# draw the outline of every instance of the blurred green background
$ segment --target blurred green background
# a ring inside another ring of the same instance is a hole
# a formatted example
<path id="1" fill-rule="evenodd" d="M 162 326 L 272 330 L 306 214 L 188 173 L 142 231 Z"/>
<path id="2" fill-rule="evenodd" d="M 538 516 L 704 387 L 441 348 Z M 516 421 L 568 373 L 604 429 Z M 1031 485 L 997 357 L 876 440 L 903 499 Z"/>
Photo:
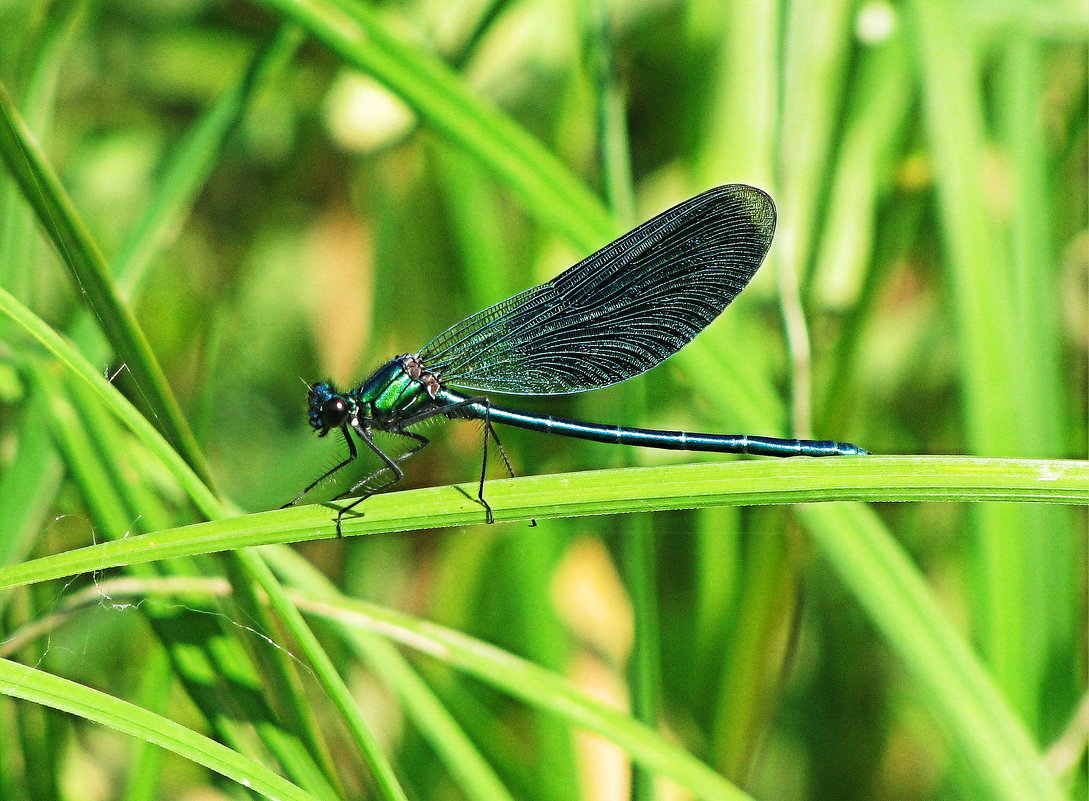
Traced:
<path id="1" fill-rule="evenodd" d="M 519 401 L 524 409 L 661 428 L 830 438 L 856 442 L 874 452 L 1086 459 L 1089 320 L 1087 118 L 1089 11 L 1084 2 L 624 2 L 352 2 L 348 0 L 0 2 L 2 81 L 115 276 L 166 375 L 220 495 L 248 513 L 281 506 L 340 456 L 340 443 L 315 438 L 305 422 L 305 382 L 329 377 L 346 386 L 472 312 L 548 278 L 636 223 L 717 183 L 753 183 L 776 197 L 780 226 L 766 266 L 733 308 L 680 354 L 636 381 L 583 396 Z M 986 797 L 855 599 L 811 547 L 804 523 L 782 507 L 556 520 L 310 543 L 299 550 L 348 594 L 444 624 L 525 657 L 622 706 L 633 692 L 659 730 L 759 799 L 932 799 Z M 1086 692 L 1086 514 L 1082 508 L 914 503 L 876 508 L 1072 797 L 1085 797 L 1085 727 L 1070 724 Z M 199 520 L 163 470 L 88 398 L 70 390 L 7 319 L 0 323 L 0 553 L 3 563 Z M 623 752 L 425 659 L 413 662 L 516 799 L 689 798 L 628 769 Z M 0 796 L 51 799 L 244 797 L 240 790 L 169 755 L 161 763 L 110 730 L 6 699 L 0 703 Z M 20 660 L 163 711 L 202 732 L 207 709 L 159 644 L 172 626 L 197 626 L 207 600 L 125 608 L 104 596 L 17 652 Z M 0 284 L 68 337 L 142 409 L 147 394 L 107 347 L 16 183 L 4 177 L 0 199 Z M 482 798 L 457 780 L 368 666 L 330 647 L 411 798 Z M 723 458 L 619 449 L 505 429 L 500 431 L 518 474 Z M 407 464 L 403 488 L 471 481 L 479 469 L 480 426 L 454 422 L 428 430 L 434 444 Z M 58 610 L 65 598 L 113 573 L 2 596 L 0 610 L 7 633 Z M 285 636 L 233 611 L 212 618 L 259 661 Z M 353 751 L 341 766 L 339 798 L 373 792 Z M 327 743 L 337 761 L 344 737 L 332 726 Z M 644 635 L 633 653 L 633 603 Z"/>

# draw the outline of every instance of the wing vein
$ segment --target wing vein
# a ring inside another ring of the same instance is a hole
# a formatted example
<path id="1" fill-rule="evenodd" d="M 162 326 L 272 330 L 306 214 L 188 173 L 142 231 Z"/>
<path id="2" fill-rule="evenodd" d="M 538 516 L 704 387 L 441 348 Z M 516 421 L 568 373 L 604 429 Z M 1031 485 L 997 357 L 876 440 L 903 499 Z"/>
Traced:
<path id="1" fill-rule="evenodd" d="M 604 387 L 644 372 L 679 350 L 722 312 L 751 279 L 767 253 L 775 228 L 775 206 L 762 190 L 743 185 L 728 185 L 709 190 L 656 216 L 545 283 L 507 299 L 460 322 L 435 338 L 419 352 L 424 364 L 451 385 L 473 390 L 518 394 L 562 394 Z"/>

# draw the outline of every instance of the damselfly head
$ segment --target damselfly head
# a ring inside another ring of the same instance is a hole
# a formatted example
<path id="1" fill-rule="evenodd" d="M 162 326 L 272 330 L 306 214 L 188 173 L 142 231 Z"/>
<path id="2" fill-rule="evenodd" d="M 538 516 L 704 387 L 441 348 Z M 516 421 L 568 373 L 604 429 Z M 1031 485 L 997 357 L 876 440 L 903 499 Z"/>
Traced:
<path id="1" fill-rule="evenodd" d="M 319 382 L 310 386 L 308 395 L 309 417 L 309 424 L 323 437 L 331 430 L 342 426 L 349 415 L 350 409 L 348 402 L 336 389 L 330 382 Z"/>

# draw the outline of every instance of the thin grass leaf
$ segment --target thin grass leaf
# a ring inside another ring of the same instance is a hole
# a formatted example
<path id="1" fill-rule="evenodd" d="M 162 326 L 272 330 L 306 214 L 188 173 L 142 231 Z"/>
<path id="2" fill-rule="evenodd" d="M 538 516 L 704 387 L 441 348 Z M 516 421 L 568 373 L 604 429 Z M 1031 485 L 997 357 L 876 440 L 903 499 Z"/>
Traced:
<path id="1" fill-rule="evenodd" d="M 300 768 L 307 770 L 308 780 L 300 780 L 300 784 L 318 794 L 337 799 L 345 797 L 339 774 L 323 736 L 313 705 L 309 703 L 303 688 L 299 660 L 285 648 L 249 648 L 255 672 L 261 677 L 265 695 L 277 712 L 276 721 L 297 739 L 307 758 L 288 768 L 294 776 Z M 279 639 L 280 631 L 271 609 L 259 599 L 259 591 L 267 576 L 260 576 L 260 570 L 268 570 L 256 555 L 247 551 L 237 551 L 221 560 L 225 574 L 232 588 L 232 599 L 236 602 L 235 617 L 247 620 L 247 626 L 261 632 L 267 632 Z"/>
<path id="2" fill-rule="evenodd" d="M 948 295 L 957 320 L 968 440 L 974 452 L 989 455 L 1007 455 L 1018 452 L 1016 429 L 1009 423 L 1020 418 L 1012 388 L 1018 385 L 1010 355 L 1017 352 L 1009 287 L 1002 277 L 1006 275 L 1004 255 L 996 242 L 995 227 L 980 181 L 986 144 L 974 50 L 962 16 L 943 0 L 915 0 L 908 4 L 911 41 L 922 69 L 924 119 L 935 164 L 936 186 L 952 287 Z"/>
<path id="3" fill-rule="evenodd" d="M 56 446 L 63 459 L 66 469 L 82 492 L 94 529 L 100 532 L 107 532 L 110 538 L 125 536 L 132 521 L 120 495 L 118 475 L 98 457 L 99 451 L 92 446 L 101 433 L 94 426 L 88 428 L 63 390 L 55 369 L 47 369 L 38 365 L 31 367 L 28 372 L 37 394 L 43 398 L 46 405 L 46 421 Z"/>
<path id="4" fill-rule="evenodd" d="M 399 694 L 415 724 L 420 727 L 454 776 L 458 777 L 470 797 L 498 801 L 510 801 L 511 797 L 450 714 L 400 653 L 384 638 L 358 631 L 342 631 L 351 648 L 367 661 L 371 668 Z M 114 599 L 185 598 L 190 599 L 202 596 L 227 597 L 234 591 L 225 580 L 180 578 L 160 579 L 122 579 L 104 579 L 93 587 L 66 597 L 60 611 L 21 627 L 0 645 L 0 658 L 5 657 L 32 642 L 46 637 L 80 612 L 100 604 L 103 593 Z M 340 594 L 335 586 L 290 548 L 275 546 L 264 550 L 264 554 L 286 580 L 311 596 L 336 597 Z"/>
<path id="5" fill-rule="evenodd" d="M 856 505 L 808 505 L 798 509 L 826 558 L 915 679 L 920 699 L 927 706 L 974 769 L 975 780 L 990 791 L 990 797 L 1007 801 L 1031 799 L 1061 801 L 1064 796 L 1046 769 L 1025 730 L 998 693 L 995 684 L 948 621 L 917 570 L 869 509 Z"/>
<path id="6" fill-rule="evenodd" d="M 248 68 L 173 148 L 155 192 L 136 223 L 130 230 L 112 263 L 118 286 L 123 295 L 130 295 L 141 281 L 151 263 L 176 235 L 208 178 L 222 159 L 225 145 L 260 93 L 281 74 L 303 39 L 301 31 L 294 26 L 286 25 L 281 27 L 265 46 L 256 54 Z"/>
<path id="7" fill-rule="evenodd" d="M 60 361 L 73 376 L 85 382 L 104 401 L 106 405 L 168 469 L 182 488 L 204 514 L 211 518 L 221 515 L 219 503 L 207 486 L 166 440 L 131 403 L 66 340 L 51 327 L 35 315 L 8 292 L 0 287 L 0 311 L 19 325 Z"/>
<path id="8" fill-rule="evenodd" d="M 126 779 L 121 801 L 155 801 L 158 788 L 162 779 L 164 751 L 145 740 L 140 740 L 129 756 L 129 769 L 125 771 Z M 137 705 L 154 714 L 161 714 L 170 702 L 170 694 L 174 681 L 174 675 L 163 651 L 158 650 L 148 658 L 144 666 L 144 673 L 139 689 Z"/>
<path id="9" fill-rule="evenodd" d="M 875 228 L 879 219 L 879 205 L 890 191 L 897 162 L 895 155 L 905 132 L 905 124 L 915 101 L 911 89 L 908 56 L 903 33 L 896 32 L 885 41 L 866 48 L 860 57 L 857 79 L 846 110 L 848 114 L 826 204 L 827 221 L 822 228 L 811 286 L 817 307 L 850 308 L 858 302 L 874 256 Z"/>
<path id="10" fill-rule="evenodd" d="M 498 522 L 562 517 L 701 508 L 719 505 L 791 504 L 838 500 L 893 501 L 1029 501 L 1063 504 L 1089 504 L 1089 461 L 987 459 L 967 457 L 854 457 L 839 459 L 804 459 L 691 464 L 550 475 L 487 482 L 484 490 Z M 196 524 L 51 555 L 0 569 L 0 589 L 96 570 L 259 545 L 336 538 L 336 504 L 295 507 Z M 382 493 L 367 499 L 364 514 L 343 517 L 342 532 L 348 536 L 482 523 L 483 514 L 473 493 L 476 484 Z"/>
<path id="11" fill-rule="evenodd" d="M 240 646 L 236 631 L 217 617 L 195 627 L 205 636 L 194 637 L 194 626 L 173 625 L 179 610 L 145 609 L 153 629 L 175 659 L 174 668 L 189 693 L 225 742 L 245 750 L 249 739 L 238 729 L 246 727 L 234 719 L 241 717 L 259 721 L 256 725 L 270 752 L 276 755 L 294 780 L 323 799 L 343 797 L 333 790 L 335 772 L 328 766 L 324 773 L 310 755 L 320 756 L 322 751 L 298 732 L 303 723 L 297 719 L 282 725 L 265 697 L 277 697 L 276 708 L 284 708 L 297 694 L 283 688 L 284 678 L 272 670 L 257 671 Z M 88 403 L 81 395 L 92 393 L 77 381 L 70 399 L 59 379 L 49 370 L 32 367 L 30 374 L 48 403 L 50 427 L 69 471 L 85 499 L 95 530 L 115 539 L 163 516 L 153 500 L 136 496 L 130 482 L 122 475 L 125 444 L 108 429 L 116 426 L 99 407 Z M 222 676 L 230 676 L 211 692 L 205 675 L 191 663 L 194 642 L 206 645 L 204 656 Z M 189 576 L 199 572 L 198 564 L 172 561 L 158 565 L 134 567 L 137 574 L 150 577 L 166 573 Z M 257 612 L 243 603 L 247 617 L 263 630 L 274 631 L 264 616 L 265 606 L 257 603 Z M 246 556 L 231 554 L 225 560 L 228 566 Z M 265 685 L 266 693 L 254 694 L 253 687 Z M 252 581 L 244 574 L 237 583 L 246 585 Z M 297 666 L 292 661 L 287 673 Z"/>
<path id="12" fill-rule="evenodd" d="M 1015 209 L 1008 223 L 1012 291 L 1020 351 L 1015 355 L 1021 387 L 1015 389 L 1022 418 L 1017 428 L 1022 456 L 1076 455 L 1084 452 L 1084 444 L 1074 444 L 1065 374 L 1061 274 L 1054 244 L 1058 199 L 1050 190 L 1054 170 L 1046 127 L 1047 89 L 1044 79 L 1046 60 L 1043 43 L 1020 31 L 1011 34 L 1000 70 L 1001 90 L 997 95 L 1002 141 L 1009 156 Z M 1069 510 L 1035 507 L 1022 512 L 1023 532 L 1047 533 L 1042 537 L 1020 535 L 1012 541 L 1021 548 L 1013 557 L 1024 572 L 1023 595 L 1015 600 L 1021 612 L 1017 621 L 1004 617 L 1001 622 L 1019 641 L 1011 650 L 1020 662 L 1010 680 L 1031 687 L 1047 686 L 1047 672 L 1054 670 L 1055 644 L 1074 640 L 1083 626 L 1075 611 L 1081 596 L 1075 527 Z M 1022 692 L 1018 705 L 1035 732 L 1043 734 L 1055 707 L 1066 704 L 1054 693 Z M 1070 676 L 1077 670 L 1073 661 L 1064 660 Z M 999 617 L 1010 610 L 1003 608 L 994 611 Z M 1008 577 L 995 576 L 996 584 Z"/>
<path id="13" fill-rule="evenodd" d="M 790 365 L 791 435 L 808 438 L 812 436 L 812 358 L 809 325 L 800 294 L 810 267 L 816 224 L 822 199 L 826 165 L 832 161 L 830 153 L 832 131 L 841 107 L 852 1 L 841 0 L 820 5 L 790 4 L 786 12 L 786 37 L 783 54 L 783 82 L 778 135 L 778 177 L 780 228 L 776 278 Z"/>
<path id="14" fill-rule="evenodd" d="M 0 155 L 19 184 L 25 199 L 34 208 L 42 228 L 54 245 L 83 300 L 91 309 L 118 356 L 140 386 L 142 401 L 169 441 L 174 445 L 205 483 L 209 483 L 207 466 L 151 348 L 128 307 L 123 303 L 114 285 L 102 254 L 91 238 L 55 174 L 51 170 L 29 132 L 22 123 L 5 87 L 0 84 Z"/>
<path id="15" fill-rule="evenodd" d="M 530 212 L 586 251 L 596 248 L 617 232 L 616 225 L 599 202 L 575 176 L 535 139 L 503 113 L 470 93 L 459 78 L 433 56 L 407 44 L 392 35 L 370 6 L 338 0 L 259 0 L 263 4 L 291 19 L 353 66 L 373 76 L 403 100 L 430 125 L 518 194 Z"/>
<path id="16" fill-rule="evenodd" d="M 71 0 L 48 4 L 39 30 L 28 27 L 23 45 L 33 51 L 22 55 L 16 71 L 22 82 L 14 90 L 28 128 L 41 139 L 49 131 L 58 77 L 71 36 L 82 22 L 81 5 Z M 30 284 L 31 271 L 25 268 L 37 243 L 33 236 L 33 224 L 19 198 L 19 189 L 14 182 L 2 181 L 0 185 L 0 285 L 21 294 Z M 5 55 L 18 48 L 13 34 L 6 42 Z"/>
<path id="17" fill-rule="evenodd" d="M 717 709 L 712 719 L 710 753 L 714 755 L 714 765 L 724 774 L 745 787 L 749 784 L 768 720 L 774 713 L 784 665 L 789 655 L 793 621 L 798 613 L 799 597 L 797 589 L 796 564 L 790 545 L 781 534 L 787 515 L 760 515 L 744 532 L 749 544 L 745 562 L 747 566 L 727 630 L 721 635 L 729 642 L 724 663 L 716 666 Z"/>
<path id="18" fill-rule="evenodd" d="M 304 791 L 258 763 L 175 722 L 107 694 L 37 669 L 7 660 L 0 660 L 0 694 L 63 711 L 81 718 L 104 725 L 166 749 L 218 773 L 253 791 L 285 801 L 318 801 L 316 797 Z"/>
<path id="19" fill-rule="evenodd" d="M 307 599 L 295 594 L 296 603 L 307 613 L 321 616 L 347 628 L 357 628 L 386 636 L 438 658 L 530 704 L 552 712 L 570 723 L 587 728 L 616 743 L 646 768 L 671 779 L 703 799 L 727 799 L 738 801 L 750 798 L 696 759 L 637 721 L 584 695 L 567 680 L 530 662 L 458 632 L 415 619 L 403 614 L 344 597 Z"/>
<path id="20" fill-rule="evenodd" d="M 743 628 L 736 614 L 743 590 L 747 585 L 745 566 L 759 563 L 749 559 L 747 545 L 753 541 L 742 534 L 742 510 L 736 507 L 714 507 L 701 510 L 693 516 L 695 520 L 692 592 L 690 603 L 691 656 L 683 652 L 679 654 L 692 677 L 691 688 L 706 688 L 695 701 L 710 709 L 732 701 L 723 697 L 722 688 L 730 687 L 730 697 L 743 707 L 746 694 L 743 690 L 735 696 L 732 688 L 738 685 L 728 677 L 732 666 L 725 663 L 732 654 L 741 650 L 730 631 Z M 707 753 L 715 755 L 709 759 L 726 775 L 736 780 L 739 776 L 724 767 L 723 749 L 715 745 L 716 739 L 712 733 Z M 731 729 L 729 720 L 723 726 Z"/>
<path id="21" fill-rule="evenodd" d="M 24 781 L 31 799 L 46 801 L 60 796 L 60 777 L 61 745 L 67 733 L 62 722 L 48 710 L 37 706 L 26 707 L 22 705 L 16 711 L 17 738 L 21 751 L 20 756 L 26 777 Z"/>
<path id="22" fill-rule="evenodd" d="M 811 268 L 811 255 L 826 196 L 823 190 L 828 177 L 828 165 L 834 162 L 834 135 L 842 105 L 855 5 L 851 0 L 838 0 L 820 5 L 790 4 L 785 11 L 786 40 L 783 45 L 783 93 L 780 111 L 777 162 L 779 177 L 777 185 L 781 224 L 779 239 L 780 268 L 796 271 L 799 288 Z"/>
<path id="23" fill-rule="evenodd" d="M 174 150 L 161 182 L 136 226 L 132 229 L 113 265 L 120 289 L 127 294 L 140 282 L 147 267 L 162 248 L 166 246 L 222 152 L 223 145 L 243 113 L 250 107 L 256 94 L 289 58 L 299 40 L 298 30 L 284 28 L 258 57 L 238 83 L 224 94 Z M 43 518 L 60 478 L 60 467 L 51 448 L 39 441 L 47 435 L 37 410 L 43 405 L 34 395 L 27 401 L 17 436 L 16 458 L 0 476 L 0 518 L 10 522 L 9 536 L 0 539 L 0 563 L 16 560 L 15 555 L 31 546 L 37 523 Z M 64 3 L 50 7 L 56 19 L 42 43 L 40 59 L 59 61 L 58 51 L 79 15 L 54 13 L 68 5 Z M 36 68 L 26 94 L 34 96 L 31 121 L 41 117 L 42 96 L 51 93 L 41 86 L 50 84 L 50 70 L 56 71 L 56 63 Z M 13 204 L 4 226 L 6 253 L 11 253 L 17 238 L 14 228 L 29 219 L 22 207 L 16 209 Z M 96 361 L 107 358 L 107 353 L 86 328 L 77 327 L 74 336 L 84 353 L 93 353 Z M 16 187 L 3 185 L 4 197 L 17 195 Z M 27 487 L 39 501 L 28 503 Z M 141 515 L 148 516 L 147 506 L 141 503 Z M 11 264 L 26 262 L 10 256 Z"/>
<path id="24" fill-rule="evenodd" d="M 63 476 L 63 465 L 51 450 L 52 442 L 41 411 L 42 399 L 37 394 L 30 394 L 23 415 L 23 422 L 27 427 L 27 433 L 16 440 L 16 451 L 0 476 L 0 520 L 4 520 L 4 534 L 0 538 L 0 566 L 21 561 L 32 549 L 40 534 L 40 523 L 47 515 Z M 0 595 L 0 610 L 4 605 L 7 597 Z"/>
<path id="25" fill-rule="evenodd" d="M 0 564 L 19 561 L 30 551 L 39 534 L 40 521 L 44 519 L 62 478 L 62 467 L 49 443 L 49 435 L 39 410 L 42 399 L 32 394 L 23 405 L 20 422 L 24 428 L 15 438 L 15 455 L 0 473 L 0 517 L 7 525 L 6 536 L 0 537 Z M 32 51 L 21 56 L 17 72 L 25 80 L 18 89 L 20 105 L 29 128 L 41 138 L 49 130 L 58 76 L 70 37 L 82 21 L 79 4 L 67 1 L 49 4 L 40 30 L 27 29 L 22 45 Z M 33 222 L 20 198 L 19 188 L 14 181 L 0 180 L 0 285 L 12 291 L 25 291 L 30 283 L 31 271 L 26 269 L 39 242 L 34 235 Z M 5 55 L 10 56 L 17 47 L 14 35 L 5 42 Z M 8 335 L 8 321 L 0 324 L 0 340 Z M 4 607 L 7 595 L 0 598 L 0 610 Z M 0 354 L 0 365 L 6 362 L 6 354 Z"/>
<path id="26" fill-rule="evenodd" d="M 203 504 L 210 517 L 221 517 L 224 513 L 216 501 L 162 438 L 132 406 L 100 375 L 84 362 L 81 356 L 47 326 L 0 289 L 0 308 L 25 328 L 64 362 L 77 377 L 85 381 L 107 402 L 107 406 L 126 423 L 151 451 L 159 456 L 184 486 L 192 491 L 191 497 L 198 506 Z M 366 729 L 354 705 L 344 704 L 346 692 L 339 677 L 330 668 L 322 671 L 321 679 L 330 695 L 341 700 L 340 708 L 376 771 L 391 776 L 393 771 L 381 766 L 382 758 L 378 752 L 369 751 L 374 740 L 361 734 Z M 311 638 L 306 644 L 314 647 L 309 654 L 317 663 L 328 662 L 328 658 Z M 282 598 L 282 591 L 272 583 L 264 583 L 264 588 L 270 596 Z M 294 623 L 296 637 L 305 641 L 308 635 L 296 621 L 287 620 Z M 251 561 L 246 567 L 252 578 L 260 574 Z M 392 798 L 399 797 L 392 784 L 387 784 Z M 249 556 L 236 555 L 240 559 L 249 560 Z"/>
<path id="27" fill-rule="evenodd" d="M 979 65 L 983 56 L 960 9 L 942 0 L 916 0 L 909 4 L 912 40 L 922 67 L 923 107 L 928 139 L 933 155 L 943 239 L 952 285 L 950 296 L 956 324 L 961 369 L 964 424 L 972 453 L 1006 456 L 1025 452 L 1024 440 L 1034 439 L 1033 452 L 1041 449 L 1037 418 L 1049 411 L 1034 403 L 1037 355 L 1027 351 L 1021 324 L 1032 324 L 1035 316 L 1029 305 L 1018 301 L 998 220 L 991 208 L 981 179 L 988 142 Z M 1033 655 L 1036 644 L 1028 621 L 1037 596 L 1051 579 L 1034 582 L 1032 566 L 1034 545 L 1024 536 L 1041 522 L 1019 507 L 982 507 L 972 512 L 979 534 L 971 553 L 979 579 L 973 600 L 981 643 L 1000 686 L 1035 729 L 1037 704 L 1035 696 L 1043 666 Z"/>
<path id="28" fill-rule="evenodd" d="M 390 763 L 370 727 L 363 718 L 359 707 L 329 656 L 288 598 L 268 567 L 258 554 L 250 551 L 239 551 L 235 556 L 245 568 L 247 576 L 265 591 L 273 608 L 301 649 L 318 680 L 347 725 L 360 751 L 365 758 L 383 797 L 392 801 L 407 801 L 407 797 Z"/>
<path id="29" fill-rule="evenodd" d="M 267 698 L 263 690 L 268 684 L 256 670 L 241 639 L 243 630 L 224 614 L 194 614 L 186 607 L 163 605 L 150 607 L 145 611 L 158 636 L 167 646 L 174 672 L 182 679 L 187 692 L 214 729 L 217 738 L 240 753 L 271 757 L 293 781 L 323 801 L 333 801 L 339 797 L 324 775 L 314 756 L 292 729 L 280 723 L 276 711 L 270 704 L 277 699 Z"/>
<path id="30" fill-rule="evenodd" d="M 782 7 L 759 0 L 742 0 L 725 4 L 715 2 L 702 4 L 706 13 L 699 19 L 700 7 L 695 3 L 693 39 L 710 47 L 712 67 L 706 73 L 708 84 L 692 106 L 693 113 L 706 109 L 698 118 L 703 124 L 694 137 L 691 157 L 696 184 L 702 186 L 738 181 L 771 188 L 775 177 L 777 131 L 780 116 Z M 693 77 L 702 75 L 694 70 Z"/>
<path id="31" fill-rule="evenodd" d="M 358 631 L 342 629 L 342 633 L 353 650 L 364 659 L 370 668 L 395 691 L 404 704 L 407 713 L 469 797 L 489 801 L 511 801 L 512 797 L 462 729 L 458 722 L 403 656 L 386 639 Z M 278 574 L 296 589 L 315 597 L 334 598 L 340 595 L 339 590 L 322 574 L 288 547 L 272 546 L 262 551 Z"/>

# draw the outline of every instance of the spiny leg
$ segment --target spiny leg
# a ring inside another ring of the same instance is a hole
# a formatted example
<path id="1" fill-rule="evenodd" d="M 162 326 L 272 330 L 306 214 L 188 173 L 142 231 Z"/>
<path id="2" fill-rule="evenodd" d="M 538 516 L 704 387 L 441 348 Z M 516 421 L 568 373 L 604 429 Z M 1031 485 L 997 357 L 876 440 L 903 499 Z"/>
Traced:
<path id="1" fill-rule="evenodd" d="M 494 439 L 509 476 L 514 479 L 515 475 L 507 454 L 490 419 L 491 403 L 489 398 L 483 397 L 470 400 L 485 407 L 484 420 L 482 464 L 478 488 L 478 501 L 486 509 L 486 523 L 491 524 L 495 522 L 493 510 L 484 497 L 484 486 L 486 477 L 489 451 L 489 438 Z M 536 521 L 531 520 L 531 526 L 536 526 Z"/>
<path id="2" fill-rule="evenodd" d="M 389 432 L 407 437 L 418 441 L 417 445 L 395 459 L 391 458 L 374 443 L 369 436 L 360 430 L 356 429 L 362 440 L 381 458 L 385 465 L 381 468 L 365 477 L 340 496 L 349 495 L 377 476 L 388 471 L 393 473 L 393 477 L 388 481 L 371 489 L 350 503 L 340 508 L 336 517 L 337 537 L 342 537 L 342 519 L 344 515 L 370 497 L 400 481 L 404 475 L 398 464 L 402 460 L 409 458 L 430 443 L 430 439 L 414 432 L 403 430 L 393 430 Z"/>
<path id="3" fill-rule="evenodd" d="M 343 433 L 349 449 L 349 456 L 332 468 L 328 470 L 311 483 L 294 499 L 280 508 L 287 508 L 298 504 L 300 500 L 316 487 L 337 472 L 348 465 L 356 459 L 358 455 L 356 447 L 347 429 L 343 429 Z"/>
<path id="4" fill-rule="evenodd" d="M 402 427 L 417 423 L 439 414 L 444 414 L 451 417 L 457 417 L 453 412 L 476 405 L 482 405 L 485 409 L 484 418 L 485 425 L 483 454 L 481 476 L 478 489 L 478 501 L 484 507 L 486 514 L 486 523 L 491 524 L 495 522 L 493 511 L 483 496 L 483 488 L 487 467 L 489 432 L 496 441 L 505 464 L 510 475 L 514 475 L 508 458 L 490 422 L 490 414 L 491 402 L 486 396 L 478 396 L 447 405 L 428 408 L 401 422 Z M 468 415 L 473 418 L 477 415 Z M 398 432 L 407 434 L 411 432 Z"/>
<path id="5" fill-rule="evenodd" d="M 457 412 L 462 409 L 467 409 L 475 405 L 484 406 L 484 436 L 481 474 L 478 486 L 478 501 L 485 509 L 487 523 L 491 524 L 495 522 L 493 510 L 484 497 L 483 491 L 487 470 L 489 435 L 496 443 L 508 474 L 513 478 L 515 475 L 508 456 L 490 419 L 491 401 L 485 395 L 465 399 L 455 403 L 427 408 L 401 421 L 399 430 L 392 432 L 414 437 L 426 441 L 422 436 L 405 430 L 407 427 L 441 414 L 451 417 L 457 417 Z M 388 486 L 400 479 L 395 479 L 370 493 Z M 362 498 L 345 508 L 350 508 L 360 502 Z M 422 445 L 409 452 L 406 456 L 418 450 Z M 530 526 L 536 526 L 536 521 L 531 519 Z M 470 413 L 469 417 L 480 417 Z"/>
<path id="6" fill-rule="evenodd" d="M 509 477 L 514 478 L 515 474 L 508 456 L 490 419 L 491 402 L 487 396 L 478 396 L 444 407 L 446 411 L 456 410 L 461 407 L 467 407 L 471 405 L 479 405 L 484 407 L 485 411 L 482 419 L 484 423 L 482 462 L 480 477 L 478 484 L 478 502 L 484 507 L 486 514 L 486 523 L 493 524 L 495 520 L 492 508 L 484 497 L 484 486 L 486 477 L 489 451 L 489 437 L 495 441 Z M 536 520 L 530 520 L 530 526 L 536 526 Z"/>
<path id="7" fill-rule="evenodd" d="M 504 463 L 507 473 L 510 478 L 515 478 L 516 476 L 508 456 L 499 438 L 496 430 L 489 419 L 486 424 L 487 429 L 496 444 Z"/>
<path id="8" fill-rule="evenodd" d="M 489 413 L 485 414 L 484 455 L 481 476 L 478 492 L 478 500 L 490 511 L 490 507 L 483 497 L 483 490 L 487 459 L 488 438 L 489 434 L 496 444 L 510 478 L 515 478 L 516 476 L 509 458 L 494 426 L 490 420 L 490 402 L 485 405 Z M 537 523 L 535 519 L 530 519 L 528 527 L 536 527 Z M 495 522 L 493 518 L 487 522 Z"/>
<path id="9" fill-rule="evenodd" d="M 485 408 L 483 442 L 483 452 L 481 473 L 478 488 L 478 500 L 485 508 L 487 512 L 487 523 L 494 523 L 494 517 L 491 507 L 484 498 L 484 486 L 487 469 L 489 436 L 494 439 L 508 474 L 512 478 L 516 477 L 507 454 L 490 419 L 491 404 L 489 399 L 483 397 L 483 404 Z M 536 522 L 531 520 L 531 525 L 535 526 Z"/>
<path id="10" fill-rule="evenodd" d="M 403 453 L 391 459 L 398 464 L 414 455 L 430 443 L 430 439 L 414 432 L 397 430 L 391 430 L 384 433 L 396 434 L 416 440 L 420 443 Z M 390 470 L 387 465 L 383 465 L 358 481 L 348 489 L 338 495 L 337 499 L 347 496 L 364 486 L 378 476 Z M 370 494 L 374 494 L 384 487 L 389 486 L 389 481 L 375 490 L 370 491 Z"/>
<path id="11" fill-rule="evenodd" d="M 485 409 L 483 439 L 483 449 L 481 473 L 478 488 L 478 500 L 484 507 L 486 511 L 486 524 L 494 524 L 494 517 L 493 510 L 484 498 L 483 492 L 486 475 L 489 449 L 489 431 L 494 436 L 490 420 L 490 413 L 491 405 L 489 400 L 485 398 L 484 401 Z M 503 460 L 507 461 L 505 455 Z M 500 445 L 501 454 L 502 449 Z"/>

